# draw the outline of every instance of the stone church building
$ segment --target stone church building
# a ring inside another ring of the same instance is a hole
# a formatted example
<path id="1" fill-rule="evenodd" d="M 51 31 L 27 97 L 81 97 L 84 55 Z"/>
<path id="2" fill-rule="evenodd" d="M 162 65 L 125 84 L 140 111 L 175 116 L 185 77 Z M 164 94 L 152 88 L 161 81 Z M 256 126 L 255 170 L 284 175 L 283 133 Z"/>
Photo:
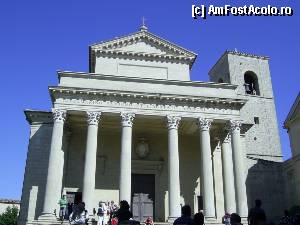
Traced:
<path id="1" fill-rule="evenodd" d="M 58 214 L 59 209 L 58 200 L 62 194 L 66 194 L 70 203 L 84 201 L 90 215 L 98 206 L 99 201 L 113 201 L 127 200 L 130 204 L 135 218 L 142 221 L 150 215 L 157 222 L 171 221 L 180 215 L 182 205 L 189 204 L 194 212 L 203 209 L 207 223 L 219 224 L 225 212 L 236 212 L 246 218 L 249 210 L 256 198 L 260 198 L 270 219 L 281 215 L 284 198 L 280 165 L 282 157 L 269 65 L 268 57 L 242 53 L 235 51 L 225 51 L 209 72 L 210 82 L 190 81 L 190 71 L 198 55 L 190 51 L 153 34 L 143 25 L 138 32 L 89 46 L 89 72 L 58 71 L 58 85 L 48 87 L 53 107 L 50 111 L 25 110 L 25 116 L 30 125 L 30 135 L 18 225 L 33 224 L 58 224 L 54 213 Z"/>

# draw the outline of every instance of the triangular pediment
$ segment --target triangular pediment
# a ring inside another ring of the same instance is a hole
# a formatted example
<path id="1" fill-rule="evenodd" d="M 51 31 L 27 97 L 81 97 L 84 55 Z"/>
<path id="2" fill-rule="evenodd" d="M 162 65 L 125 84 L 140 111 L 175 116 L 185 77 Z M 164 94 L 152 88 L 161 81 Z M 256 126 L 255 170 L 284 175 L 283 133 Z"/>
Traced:
<path id="1" fill-rule="evenodd" d="M 134 53 L 141 54 L 145 53 L 146 54 L 167 56 L 182 57 L 186 57 L 192 60 L 196 59 L 196 54 L 177 45 L 170 42 L 151 33 L 147 31 L 140 31 L 126 36 L 95 44 L 90 46 L 92 51 L 99 51 L 103 52 L 107 51 L 112 52 Z"/>
<path id="2" fill-rule="evenodd" d="M 174 52 L 169 51 L 166 49 L 164 49 L 159 46 L 155 46 L 145 40 L 140 40 L 140 41 L 124 46 L 114 49 L 120 51 L 138 52 L 154 54 L 171 54 Z"/>

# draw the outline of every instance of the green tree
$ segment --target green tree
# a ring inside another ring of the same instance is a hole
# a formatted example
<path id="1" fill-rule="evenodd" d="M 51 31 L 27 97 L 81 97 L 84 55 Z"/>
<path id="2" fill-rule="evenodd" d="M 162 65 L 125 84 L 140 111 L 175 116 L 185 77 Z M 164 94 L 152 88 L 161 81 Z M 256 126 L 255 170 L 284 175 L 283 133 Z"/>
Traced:
<path id="1" fill-rule="evenodd" d="M 14 207 L 7 207 L 6 211 L 4 213 L 0 214 L 0 225 L 16 225 L 17 223 L 18 211 L 19 211 L 17 207 L 13 206 Z"/>

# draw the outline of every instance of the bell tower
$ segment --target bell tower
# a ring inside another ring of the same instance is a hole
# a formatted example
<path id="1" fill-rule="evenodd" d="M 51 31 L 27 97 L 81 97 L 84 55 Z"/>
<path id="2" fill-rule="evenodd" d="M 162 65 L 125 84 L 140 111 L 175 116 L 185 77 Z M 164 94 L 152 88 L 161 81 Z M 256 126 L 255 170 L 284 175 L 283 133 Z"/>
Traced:
<path id="1" fill-rule="evenodd" d="M 245 133 L 245 153 L 249 156 L 259 159 L 274 161 L 282 161 L 282 155 L 279 135 L 277 119 L 270 73 L 269 66 L 269 59 L 268 57 L 249 54 L 233 51 L 226 51 L 209 72 L 210 80 L 211 82 L 228 83 L 237 85 L 237 94 L 242 97 L 248 100 L 244 107 L 241 110 L 241 117 L 244 123 L 246 123 L 253 126 Z"/>

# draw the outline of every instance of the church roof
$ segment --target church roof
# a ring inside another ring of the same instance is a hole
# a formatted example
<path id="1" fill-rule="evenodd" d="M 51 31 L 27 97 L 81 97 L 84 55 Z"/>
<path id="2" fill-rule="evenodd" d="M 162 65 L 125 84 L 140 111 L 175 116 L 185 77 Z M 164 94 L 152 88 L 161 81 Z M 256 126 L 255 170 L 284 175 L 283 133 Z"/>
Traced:
<path id="1" fill-rule="evenodd" d="M 297 111 L 299 114 L 300 108 L 300 91 L 297 96 L 295 101 L 294 102 L 286 119 L 284 123 L 284 128 L 288 129 L 290 121 L 292 121 L 297 115 Z"/>
<path id="2" fill-rule="evenodd" d="M 142 28 L 137 32 L 129 34 L 125 36 L 119 37 L 109 40 L 98 43 L 93 44 L 89 46 L 90 54 L 90 67 L 95 59 L 95 54 L 108 55 L 122 57 L 137 57 L 145 59 L 154 59 L 163 61 L 170 60 L 175 60 L 184 62 L 188 63 L 191 68 L 197 56 L 197 54 L 184 48 L 177 45 L 150 32 L 146 28 Z M 144 46 L 136 45 L 143 42 Z"/>

